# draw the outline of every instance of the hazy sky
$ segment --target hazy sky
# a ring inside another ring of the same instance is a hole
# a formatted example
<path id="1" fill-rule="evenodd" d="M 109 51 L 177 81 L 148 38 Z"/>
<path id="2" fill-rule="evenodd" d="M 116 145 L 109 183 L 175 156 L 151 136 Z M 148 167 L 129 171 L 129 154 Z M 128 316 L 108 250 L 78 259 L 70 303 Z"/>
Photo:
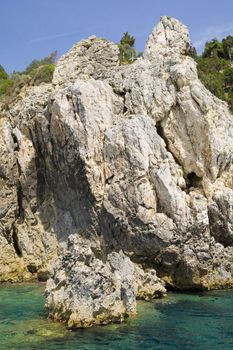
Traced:
<path id="1" fill-rule="evenodd" d="M 201 51 L 204 42 L 215 37 L 221 38 L 229 34 L 233 34 L 233 0 L 103 0 L 0 0 L 1 9 L 0 26 L 0 64 L 9 72 L 16 70 L 23 70 L 34 58 L 39 59 L 49 55 L 52 51 L 58 50 L 58 57 L 65 52 L 76 42 L 93 34 L 118 42 L 126 30 L 136 37 L 136 48 L 142 52 L 149 34 L 158 21 L 161 15 L 172 16 L 182 21 L 189 27 L 193 44 Z"/>

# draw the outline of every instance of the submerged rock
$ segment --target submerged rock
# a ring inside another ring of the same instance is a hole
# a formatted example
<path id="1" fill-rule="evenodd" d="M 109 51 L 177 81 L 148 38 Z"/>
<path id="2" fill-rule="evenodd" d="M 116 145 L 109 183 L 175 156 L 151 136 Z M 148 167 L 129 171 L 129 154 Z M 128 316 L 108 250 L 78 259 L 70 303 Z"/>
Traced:
<path id="1" fill-rule="evenodd" d="M 7 111 L 1 111 L 0 168 L 1 193 L 0 246 L 2 250 L 0 272 L 1 280 L 12 279 L 48 278 L 52 263 L 59 254 L 47 286 L 47 307 L 51 317 L 68 323 L 70 327 L 81 327 L 121 320 L 136 312 L 136 297 L 148 299 L 165 293 L 163 282 L 176 289 L 204 289 L 233 287 L 233 245 L 232 210 L 233 176 L 233 119 L 226 104 L 212 95 L 198 79 L 195 61 L 189 56 L 189 34 L 186 27 L 173 18 L 163 17 L 150 36 L 142 58 L 129 65 L 119 66 L 118 46 L 105 40 L 91 37 L 74 46 L 57 64 L 52 85 L 46 85 L 24 91 L 24 96 Z"/>

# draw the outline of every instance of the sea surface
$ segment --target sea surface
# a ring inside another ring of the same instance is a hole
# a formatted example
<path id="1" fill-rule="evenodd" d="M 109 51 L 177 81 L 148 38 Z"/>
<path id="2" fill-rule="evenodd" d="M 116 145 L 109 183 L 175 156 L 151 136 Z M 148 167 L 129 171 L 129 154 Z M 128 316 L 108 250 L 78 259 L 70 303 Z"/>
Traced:
<path id="1" fill-rule="evenodd" d="M 155 349 L 168 350 L 172 349 L 183 350 L 189 349 L 196 350 L 217 350 L 233 349 L 233 292 L 226 291 L 192 294 L 186 294 L 170 293 L 167 298 L 156 300 L 152 303 L 138 302 L 138 314 L 124 323 L 98 327 L 84 330 L 72 331 L 67 330 L 65 326 L 48 320 L 44 307 L 44 299 L 43 295 L 44 285 L 36 284 L 22 284 L 18 285 L 0 284 L 0 350 L 36 350 L 40 349 L 47 350 L 90 350 L 94 349 L 103 350 Z"/>

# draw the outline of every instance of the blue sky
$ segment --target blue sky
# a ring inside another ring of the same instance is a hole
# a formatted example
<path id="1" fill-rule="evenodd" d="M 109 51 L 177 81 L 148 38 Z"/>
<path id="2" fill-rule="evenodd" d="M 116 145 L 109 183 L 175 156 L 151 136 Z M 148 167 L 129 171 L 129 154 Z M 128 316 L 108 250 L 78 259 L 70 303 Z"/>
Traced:
<path id="1" fill-rule="evenodd" d="M 189 27 L 193 44 L 201 51 L 204 42 L 215 37 L 221 38 L 229 34 L 233 34 L 233 0 L 131 0 L 0 0 L 1 9 L 0 32 L 0 64 L 9 72 L 16 70 L 23 70 L 34 58 L 39 59 L 49 55 L 53 51 L 58 50 L 58 57 L 65 52 L 76 42 L 93 34 L 118 42 L 126 30 L 136 37 L 136 49 L 142 51 L 149 34 L 158 21 L 161 15 L 166 15 L 175 17 L 182 21 Z"/>

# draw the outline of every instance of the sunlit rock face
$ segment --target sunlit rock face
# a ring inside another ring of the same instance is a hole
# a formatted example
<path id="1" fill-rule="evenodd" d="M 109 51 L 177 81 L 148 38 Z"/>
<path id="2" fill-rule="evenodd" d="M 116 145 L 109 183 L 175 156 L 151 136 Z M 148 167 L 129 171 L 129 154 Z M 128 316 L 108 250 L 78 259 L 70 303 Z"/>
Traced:
<path id="1" fill-rule="evenodd" d="M 188 55 L 190 50 L 189 33 L 185 26 L 173 18 L 163 17 L 149 38 L 143 56 L 130 65 L 120 66 L 117 45 L 92 36 L 76 45 L 57 62 L 53 83 L 25 90 L 21 99 L 13 105 L 10 110 L 1 112 L 0 159 L 1 203 L 0 234 L 1 257 L 0 280 L 45 279 L 51 274 L 47 287 L 47 307 L 51 317 L 68 323 L 70 327 L 83 327 L 121 320 L 136 312 L 136 297 L 148 299 L 165 294 L 164 284 L 177 289 L 204 289 L 232 287 L 233 233 L 232 215 L 233 187 L 233 119 L 226 104 L 212 95 L 198 79 L 195 61 Z M 58 255 L 56 263 L 51 265 Z"/>

